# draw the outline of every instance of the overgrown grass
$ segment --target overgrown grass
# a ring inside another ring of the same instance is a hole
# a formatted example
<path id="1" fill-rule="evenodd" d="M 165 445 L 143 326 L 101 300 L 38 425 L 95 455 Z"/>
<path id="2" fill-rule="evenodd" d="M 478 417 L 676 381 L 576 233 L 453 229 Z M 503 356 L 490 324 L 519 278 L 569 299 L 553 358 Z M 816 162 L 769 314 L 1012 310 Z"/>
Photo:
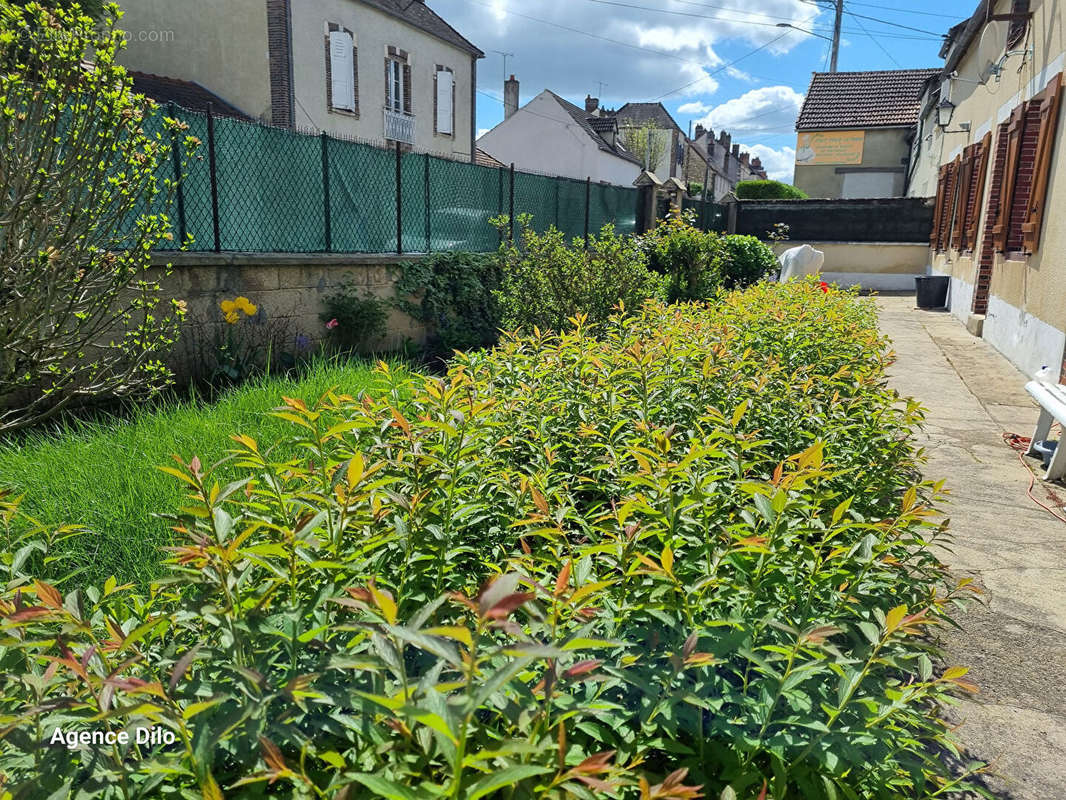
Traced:
<path id="1" fill-rule="evenodd" d="M 232 434 L 243 433 L 268 441 L 284 441 L 292 425 L 265 413 L 281 404 L 283 395 L 313 402 L 333 387 L 355 396 L 381 382 L 370 363 L 320 361 L 296 378 L 261 378 L 229 392 L 215 403 L 169 401 L 126 417 L 102 422 L 72 422 L 57 430 L 29 434 L 18 442 L 0 445 L 0 485 L 27 495 L 22 508 L 48 526 L 71 524 L 84 526 L 88 533 L 64 541 L 59 547 L 67 558 L 62 571 L 67 583 L 96 584 L 114 574 L 120 582 L 146 583 L 161 574 L 162 548 L 172 541 L 167 523 L 155 514 L 177 512 L 186 494 L 174 479 L 156 468 L 172 463 L 173 453 L 187 460 L 196 455 L 207 466 L 226 458 Z"/>

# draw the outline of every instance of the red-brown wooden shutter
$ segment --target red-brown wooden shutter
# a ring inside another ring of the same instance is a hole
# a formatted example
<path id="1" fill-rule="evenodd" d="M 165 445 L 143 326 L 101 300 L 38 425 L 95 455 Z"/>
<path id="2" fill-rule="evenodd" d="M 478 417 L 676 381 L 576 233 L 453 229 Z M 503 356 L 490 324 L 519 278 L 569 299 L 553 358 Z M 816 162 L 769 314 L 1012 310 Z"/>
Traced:
<path id="1" fill-rule="evenodd" d="M 964 231 L 963 248 L 975 248 L 978 240 L 977 236 L 987 172 L 990 156 L 992 135 L 990 131 L 977 146 L 977 152 L 974 160 L 973 177 L 973 187 L 970 194 L 970 204 L 967 214 L 966 226 Z"/>
<path id="2" fill-rule="evenodd" d="M 1040 122 L 1037 148 L 1033 168 L 1033 181 L 1026 214 L 1022 227 L 1024 251 L 1031 253 L 1037 250 L 1040 238 L 1046 198 L 1050 177 L 1051 164 L 1056 137 L 1061 96 L 1062 73 L 1050 82 L 1045 91 L 1040 110 Z"/>
<path id="3" fill-rule="evenodd" d="M 946 177 L 947 165 L 942 165 L 939 169 L 936 196 L 930 240 L 930 247 L 935 251 L 939 251 L 941 242 L 940 234 L 944 212 Z"/>
<path id="4" fill-rule="evenodd" d="M 1024 131 L 1025 106 L 1021 105 L 1012 112 L 1007 129 L 1007 152 L 1002 185 L 1000 193 L 999 211 L 996 224 L 993 229 L 993 242 L 996 250 L 1002 252 L 1006 251 L 1010 228 L 1010 220 L 1015 188 L 1021 153 L 1022 136 Z"/>
<path id="5" fill-rule="evenodd" d="M 954 209 L 951 231 L 951 247 L 955 249 L 962 249 L 965 224 L 965 217 L 968 207 L 973 165 L 973 146 L 968 146 L 964 151 L 962 155 L 955 160 L 955 170 L 957 176 Z"/>

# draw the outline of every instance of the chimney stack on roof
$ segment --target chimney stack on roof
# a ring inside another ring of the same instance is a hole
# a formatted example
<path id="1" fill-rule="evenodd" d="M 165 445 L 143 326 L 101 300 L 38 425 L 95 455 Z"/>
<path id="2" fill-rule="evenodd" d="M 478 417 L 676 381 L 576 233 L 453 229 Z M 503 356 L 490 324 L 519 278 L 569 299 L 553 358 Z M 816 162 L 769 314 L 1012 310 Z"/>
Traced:
<path id="1" fill-rule="evenodd" d="M 701 139 L 706 131 L 702 124 L 697 124 L 695 128 L 695 138 L 697 141 Z"/>
<path id="2" fill-rule="evenodd" d="M 597 112 L 599 105 L 599 98 L 594 98 L 590 95 L 587 95 L 585 101 L 585 111 L 589 114 L 593 114 Z"/>
<path id="3" fill-rule="evenodd" d="M 732 145 L 732 154 L 735 159 L 740 159 L 740 143 Z"/>
<path id="4" fill-rule="evenodd" d="M 751 168 L 757 172 L 762 170 L 762 165 L 760 157 L 756 157 L 751 160 Z"/>
<path id="5" fill-rule="evenodd" d="M 749 165 L 750 156 L 748 152 L 742 152 L 740 155 L 740 162 L 745 165 Z"/>
<path id="6" fill-rule="evenodd" d="M 519 109 L 519 82 L 512 73 L 510 77 L 504 84 L 504 109 L 505 119 L 509 118 Z"/>

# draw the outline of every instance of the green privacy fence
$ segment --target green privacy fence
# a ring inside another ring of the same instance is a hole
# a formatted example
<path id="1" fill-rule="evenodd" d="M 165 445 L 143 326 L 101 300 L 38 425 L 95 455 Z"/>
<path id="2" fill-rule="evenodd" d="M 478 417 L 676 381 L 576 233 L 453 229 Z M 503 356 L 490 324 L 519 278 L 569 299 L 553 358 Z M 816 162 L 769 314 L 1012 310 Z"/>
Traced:
<path id="1" fill-rule="evenodd" d="M 726 212 L 726 207 L 720 204 L 687 198 L 683 200 L 682 207 L 684 211 L 693 211 L 696 215 L 696 226 L 703 230 L 721 232 L 725 232 L 727 227 Z"/>
<path id="2" fill-rule="evenodd" d="M 184 122 L 201 144 L 168 208 L 152 209 L 166 212 L 174 223 L 174 242 L 164 242 L 164 248 L 178 248 L 188 233 L 193 239 L 190 249 L 200 251 L 383 253 L 418 253 L 457 250 L 484 252 L 497 249 L 501 235 L 488 221 L 495 216 L 530 214 L 538 231 L 553 225 L 570 237 L 585 236 L 610 223 L 621 233 L 637 232 L 638 189 L 477 165 L 426 154 L 384 148 L 321 134 L 307 134 L 229 118 L 201 114 L 170 106 L 165 113 Z M 146 132 L 163 133 L 161 114 L 145 121 Z M 161 165 L 161 179 L 174 178 L 178 164 Z"/>

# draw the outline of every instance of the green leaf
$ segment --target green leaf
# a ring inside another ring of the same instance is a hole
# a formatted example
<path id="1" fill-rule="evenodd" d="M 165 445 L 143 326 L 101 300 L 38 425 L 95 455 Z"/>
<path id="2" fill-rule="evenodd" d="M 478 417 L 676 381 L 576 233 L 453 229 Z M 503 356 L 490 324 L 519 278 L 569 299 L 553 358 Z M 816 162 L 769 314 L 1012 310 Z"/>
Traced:
<path id="1" fill-rule="evenodd" d="M 515 786 L 522 781 L 531 777 L 552 772 L 550 768 L 533 765 L 512 765 L 482 778 L 467 788 L 463 796 L 469 800 L 477 800 L 504 786 Z"/>
<path id="2" fill-rule="evenodd" d="M 351 777 L 356 781 L 374 792 L 377 796 L 391 800 L 419 800 L 420 796 L 410 789 L 394 781 L 372 774 L 359 774 Z"/>

